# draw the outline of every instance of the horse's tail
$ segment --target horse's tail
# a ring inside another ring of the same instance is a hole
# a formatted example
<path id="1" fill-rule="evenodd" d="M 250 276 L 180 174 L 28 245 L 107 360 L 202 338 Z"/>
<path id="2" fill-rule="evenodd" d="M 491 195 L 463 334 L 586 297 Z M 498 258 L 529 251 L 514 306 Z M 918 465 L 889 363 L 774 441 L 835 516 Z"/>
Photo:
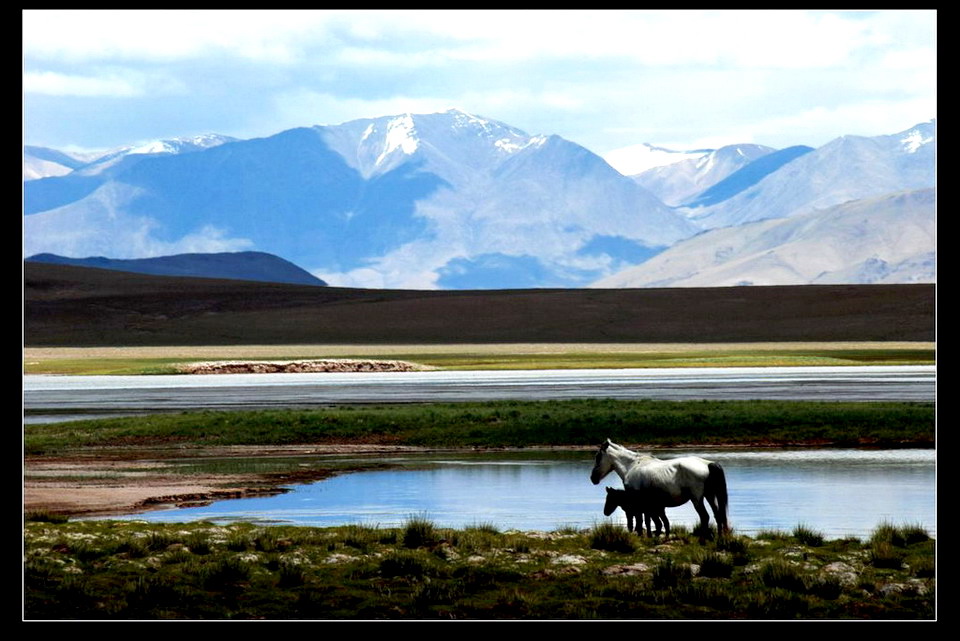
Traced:
<path id="1" fill-rule="evenodd" d="M 718 524 L 718 532 L 723 533 L 729 531 L 728 520 L 728 498 L 725 474 L 722 468 L 718 463 L 710 462 L 708 465 L 708 475 L 706 480 L 705 489 L 708 496 L 714 499 L 710 502 L 716 505 L 715 517 Z"/>

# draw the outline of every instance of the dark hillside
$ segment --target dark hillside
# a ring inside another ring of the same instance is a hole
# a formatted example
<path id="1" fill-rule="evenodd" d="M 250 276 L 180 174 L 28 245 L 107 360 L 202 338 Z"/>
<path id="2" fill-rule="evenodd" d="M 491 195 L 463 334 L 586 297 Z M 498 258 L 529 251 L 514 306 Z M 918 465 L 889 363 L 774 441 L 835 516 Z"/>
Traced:
<path id="1" fill-rule="evenodd" d="M 155 275 L 234 279 L 282 283 L 326 286 L 325 282 L 296 265 L 282 258 L 265 252 L 245 251 L 246 252 L 192 253 L 137 259 L 113 259 L 104 257 L 72 258 L 50 254 L 38 254 L 27 258 L 27 262 L 35 262 L 105 269 Z"/>
<path id="2" fill-rule="evenodd" d="M 367 290 L 145 275 L 72 266 L 24 263 L 24 341 L 27 346 L 100 346 L 355 343 L 638 342 L 876 341 L 935 341 L 935 285 L 861 285 L 599 290 L 587 289 L 468 291 Z"/>

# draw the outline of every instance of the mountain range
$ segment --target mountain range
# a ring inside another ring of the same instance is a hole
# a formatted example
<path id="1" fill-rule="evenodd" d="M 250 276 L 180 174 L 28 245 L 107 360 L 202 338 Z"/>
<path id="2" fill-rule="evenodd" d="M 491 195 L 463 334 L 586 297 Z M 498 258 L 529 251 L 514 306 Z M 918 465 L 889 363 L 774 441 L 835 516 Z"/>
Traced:
<path id="1" fill-rule="evenodd" d="M 690 248 L 713 230 L 726 232 L 731 256 L 784 235 L 758 233 L 751 225 L 763 220 L 822 214 L 806 226 L 806 258 L 779 272 L 788 284 L 833 278 L 896 281 L 935 278 L 935 200 L 931 192 L 901 197 L 902 207 L 882 199 L 891 193 L 934 188 L 935 122 L 923 123 L 898 134 L 870 138 L 845 135 L 817 149 L 800 146 L 780 150 L 748 144 L 680 153 L 647 145 L 641 172 L 627 176 L 584 147 L 555 135 L 530 135 L 509 125 L 456 110 L 432 114 L 407 114 L 288 130 L 263 138 L 240 141 L 216 135 L 159 142 L 83 158 L 39 148 L 24 149 L 24 256 L 41 253 L 135 259 L 177 254 L 257 251 L 280 255 L 333 285 L 378 288 L 451 289 L 684 285 L 689 279 L 673 275 L 638 280 L 619 273 L 669 261 L 680 264 L 704 286 L 776 280 L 770 272 L 719 276 L 714 262 L 693 264 L 707 250 Z M 901 238 L 894 254 L 885 246 L 849 257 L 852 262 L 817 270 L 820 250 L 837 230 L 822 219 L 856 210 L 882 228 L 887 238 Z M 906 235 L 897 230 L 918 224 L 930 233 Z M 689 251 L 689 260 L 676 259 L 679 251 Z M 733 242 L 738 233 L 753 241 Z M 833 207 L 856 200 L 841 212 Z"/>
<path id="2" fill-rule="evenodd" d="M 715 229 L 683 241 L 644 263 L 599 281 L 595 286 L 605 288 L 772 285 L 777 284 L 910 283 L 935 281 L 935 251 L 917 251 L 936 247 L 935 191 L 931 188 L 853 201 L 789 217 L 769 219 L 742 225 Z"/>
<path id="3" fill-rule="evenodd" d="M 261 252 L 232 252 L 234 253 L 191 254 L 135 259 L 113 259 L 105 257 L 72 258 L 51 254 L 38 254 L 28 257 L 25 261 L 30 262 L 87 267 L 143 274 L 185 277 L 196 277 L 321 286 L 327 284 L 299 267 L 279 257 Z"/>

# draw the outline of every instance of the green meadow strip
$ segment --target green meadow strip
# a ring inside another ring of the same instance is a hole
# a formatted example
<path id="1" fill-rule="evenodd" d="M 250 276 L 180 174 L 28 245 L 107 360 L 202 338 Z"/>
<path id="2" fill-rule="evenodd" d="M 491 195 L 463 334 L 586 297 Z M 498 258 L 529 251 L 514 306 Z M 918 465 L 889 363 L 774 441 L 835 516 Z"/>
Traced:
<path id="1" fill-rule="evenodd" d="M 438 447 L 594 446 L 607 438 L 626 444 L 649 446 L 708 445 L 767 445 L 908 446 L 933 447 L 936 411 L 934 403 L 850 403 L 844 402 L 571 400 L 352 406 L 310 410 L 284 410 L 225 412 L 212 411 L 111 418 L 24 426 L 24 446 L 26 455 L 54 454 L 90 446 L 174 446 L 281 445 L 352 442 Z"/>

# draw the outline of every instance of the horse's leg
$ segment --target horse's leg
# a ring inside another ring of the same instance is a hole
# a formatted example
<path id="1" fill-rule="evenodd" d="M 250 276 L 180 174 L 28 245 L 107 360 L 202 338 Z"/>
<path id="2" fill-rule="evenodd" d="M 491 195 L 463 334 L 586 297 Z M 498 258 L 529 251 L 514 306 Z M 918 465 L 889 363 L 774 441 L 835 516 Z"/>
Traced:
<path id="1" fill-rule="evenodd" d="M 627 531 L 632 532 L 634 528 L 634 518 L 632 512 L 627 511 L 625 510 L 626 517 L 627 521 Z"/>
<path id="2" fill-rule="evenodd" d="M 670 529 L 670 525 L 669 521 L 666 516 L 665 510 L 661 510 L 658 516 L 659 521 L 658 525 L 657 534 L 660 535 L 660 525 L 662 524 L 665 528 L 665 537 L 669 539 Z"/>
<path id="3" fill-rule="evenodd" d="M 722 534 L 725 528 L 725 518 L 719 507 L 717 499 L 715 496 L 709 495 L 707 500 L 713 512 L 715 519 L 717 522 L 718 534 Z"/>
<path id="4" fill-rule="evenodd" d="M 709 514 L 703 503 L 703 496 L 692 499 L 692 502 L 701 520 L 701 527 L 705 536 L 706 532 L 708 532 L 709 518 Z"/>
<path id="5" fill-rule="evenodd" d="M 725 474 L 721 466 L 714 462 L 709 462 L 708 467 L 709 471 L 706 485 L 705 485 L 718 527 L 718 534 L 724 534 L 729 531 L 729 526 L 727 521 L 728 495 Z"/>
<path id="6" fill-rule="evenodd" d="M 648 536 L 653 536 L 653 532 L 651 529 L 651 516 L 649 512 L 644 514 L 645 518 L 646 527 Z M 659 522 L 657 532 L 659 535 Z"/>

